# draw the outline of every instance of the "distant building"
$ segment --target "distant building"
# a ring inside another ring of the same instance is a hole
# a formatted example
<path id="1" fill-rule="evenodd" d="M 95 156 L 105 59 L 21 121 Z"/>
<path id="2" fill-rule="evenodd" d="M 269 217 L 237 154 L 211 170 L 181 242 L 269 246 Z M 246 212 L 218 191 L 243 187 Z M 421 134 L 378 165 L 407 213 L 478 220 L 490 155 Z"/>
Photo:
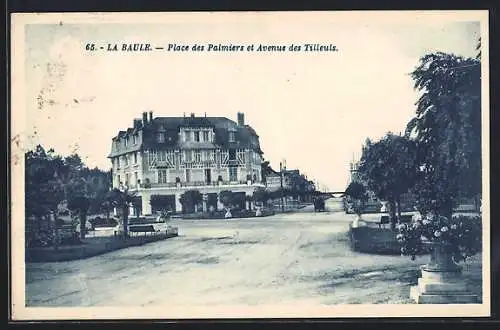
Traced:
<path id="1" fill-rule="evenodd" d="M 280 172 L 271 172 L 266 175 L 266 188 L 270 191 L 276 191 L 280 189 L 281 187 L 281 177 L 279 173 Z"/>
<path id="2" fill-rule="evenodd" d="M 182 211 L 180 197 L 185 191 L 193 189 L 199 190 L 204 196 L 203 209 L 219 209 L 223 206 L 218 199 L 218 193 L 223 190 L 229 190 L 236 193 L 243 201 L 246 195 L 252 195 L 256 187 L 264 187 L 261 173 L 262 153 L 259 142 L 259 137 L 253 128 L 244 123 L 244 113 L 238 113 L 237 123 L 225 117 L 197 117 L 193 114 L 181 117 L 153 117 L 153 112 L 144 112 L 141 119 L 134 119 L 132 127 L 118 133 L 112 140 L 111 152 L 108 156 L 112 162 L 113 180 L 113 187 L 127 186 L 129 190 L 137 192 L 139 209 L 142 214 L 149 214 L 161 210 Z"/>

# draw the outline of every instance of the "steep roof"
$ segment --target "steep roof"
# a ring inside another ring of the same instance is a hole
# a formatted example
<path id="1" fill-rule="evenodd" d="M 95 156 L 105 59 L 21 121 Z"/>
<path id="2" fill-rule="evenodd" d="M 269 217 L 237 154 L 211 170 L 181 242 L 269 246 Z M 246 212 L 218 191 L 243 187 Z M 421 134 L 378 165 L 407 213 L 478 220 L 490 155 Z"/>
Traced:
<path id="1" fill-rule="evenodd" d="M 125 131 L 120 131 L 117 137 L 121 137 L 134 132 L 139 129 L 143 131 L 143 136 L 141 148 L 150 149 L 169 149 L 182 147 L 183 148 L 209 149 L 218 147 L 226 149 L 250 148 L 262 153 L 257 135 L 254 129 L 247 125 L 239 125 L 235 122 L 225 117 L 199 117 L 187 116 L 185 117 L 157 117 L 137 129 L 130 128 Z M 215 143 L 202 142 L 191 143 L 191 144 L 179 141 L 179 132 L 182 127 L 198 128 L 205 127 L 210 127 L 214 129 L 215 133 Z M 161 143 L 157 142 L 156 137 L 156 132 L 161 132 L 165 133 L 165 142 Z M 229 142 L 229 131 L 235 132 L 235 142 Z"/>

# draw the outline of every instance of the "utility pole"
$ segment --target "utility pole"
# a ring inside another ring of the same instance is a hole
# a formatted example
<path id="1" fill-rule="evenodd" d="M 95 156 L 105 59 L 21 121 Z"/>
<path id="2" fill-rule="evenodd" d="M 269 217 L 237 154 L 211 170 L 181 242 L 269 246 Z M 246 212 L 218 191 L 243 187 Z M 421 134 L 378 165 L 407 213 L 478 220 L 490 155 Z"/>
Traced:
<path id="1" fill-rule="evenodd" d="M 281 204 L 282 212 L 284 212 L 284 199 L 283 194 L 284 196 L 283 187 L 283 164 L 284 163 L 280 162 L 280 183 L 281 191 L 280 189 L 281 195 Z"/>

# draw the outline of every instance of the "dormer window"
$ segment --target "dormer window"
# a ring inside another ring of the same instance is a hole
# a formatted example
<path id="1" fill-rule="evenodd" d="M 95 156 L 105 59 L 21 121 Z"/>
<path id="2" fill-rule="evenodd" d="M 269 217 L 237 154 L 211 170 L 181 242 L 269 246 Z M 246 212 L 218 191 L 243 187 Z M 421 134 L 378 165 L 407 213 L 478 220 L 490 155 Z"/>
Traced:
<path id="1" fill-rule="evenodd" d="M 128 137 L 125 137 L 124 140 L 124 146 L 127 147 L 128 145 Z"/>
<path id="2" fill-rule="evenodd" d="M 200 142 L 200 133 L 199 131 L 195 131 L 194 134 L 194 141 L 196 142 Z"/>
<path id="3" fill-rule="evenodd" d="M 234 131 L 230 131 L 229 134 L 229 142 L 235 142 L 236 138 L 235 140 L 235 133 Z"/>
<path id="4" fill-rule="evenodd" d="M 133 144 L 136 145 L 137 143 L 138 138 L 137 134 L 134 134 L 133 137 Z"/>
<path id="5" fill-rule="evenodd" d="M 191 140 L 191 131 L 187 130 L 184 132 L 185 140 L 186 142 L 190 142 Z"/>
<path id="6" fill-rule="evenodd" d="M 157 133 L 157 142 L 160 143 L 164 143 L 165 141 L 165 137 L 164 133 Z"/>
<path id="7" fill-rule="evenodd" d="M 203 141 L 208 142 L 209 142 L 209 132 L 207 131 L 203 131 Z"/>

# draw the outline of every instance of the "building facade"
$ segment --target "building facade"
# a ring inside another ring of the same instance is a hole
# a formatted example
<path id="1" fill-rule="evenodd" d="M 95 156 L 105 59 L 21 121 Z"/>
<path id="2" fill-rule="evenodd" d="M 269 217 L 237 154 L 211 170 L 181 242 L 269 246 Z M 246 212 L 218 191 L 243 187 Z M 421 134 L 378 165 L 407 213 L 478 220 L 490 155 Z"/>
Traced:
<path id="1" fill-rule="evenodd" d="M 244 123 L 244 113 L 238 113 L 237 123 L 225 117 L 198 117 L 194 115 L 179 117 L 153 117 L 153 112 L 144 112 L 141 119 L 134 119 L 132 127 L 118 133 L 112 140 L 111 152 L 108 156 L 112 162 L 113 187 L 127 186 L 130 192 L 135 192 L 138 199 L 136 204 L 141 214 L 147 215 L 161 210 L 182 211 L 181 196 L 185 191 L 195 189 L 203 193 L 203 209 L 221 209 L 222 205 L 218 199 L 218 193 L 226 189 L 244 197 L 252 194 L 257 187 L 263 187 L 261 171 L 262 155 L 258 136 L 254 129 Z"/>

